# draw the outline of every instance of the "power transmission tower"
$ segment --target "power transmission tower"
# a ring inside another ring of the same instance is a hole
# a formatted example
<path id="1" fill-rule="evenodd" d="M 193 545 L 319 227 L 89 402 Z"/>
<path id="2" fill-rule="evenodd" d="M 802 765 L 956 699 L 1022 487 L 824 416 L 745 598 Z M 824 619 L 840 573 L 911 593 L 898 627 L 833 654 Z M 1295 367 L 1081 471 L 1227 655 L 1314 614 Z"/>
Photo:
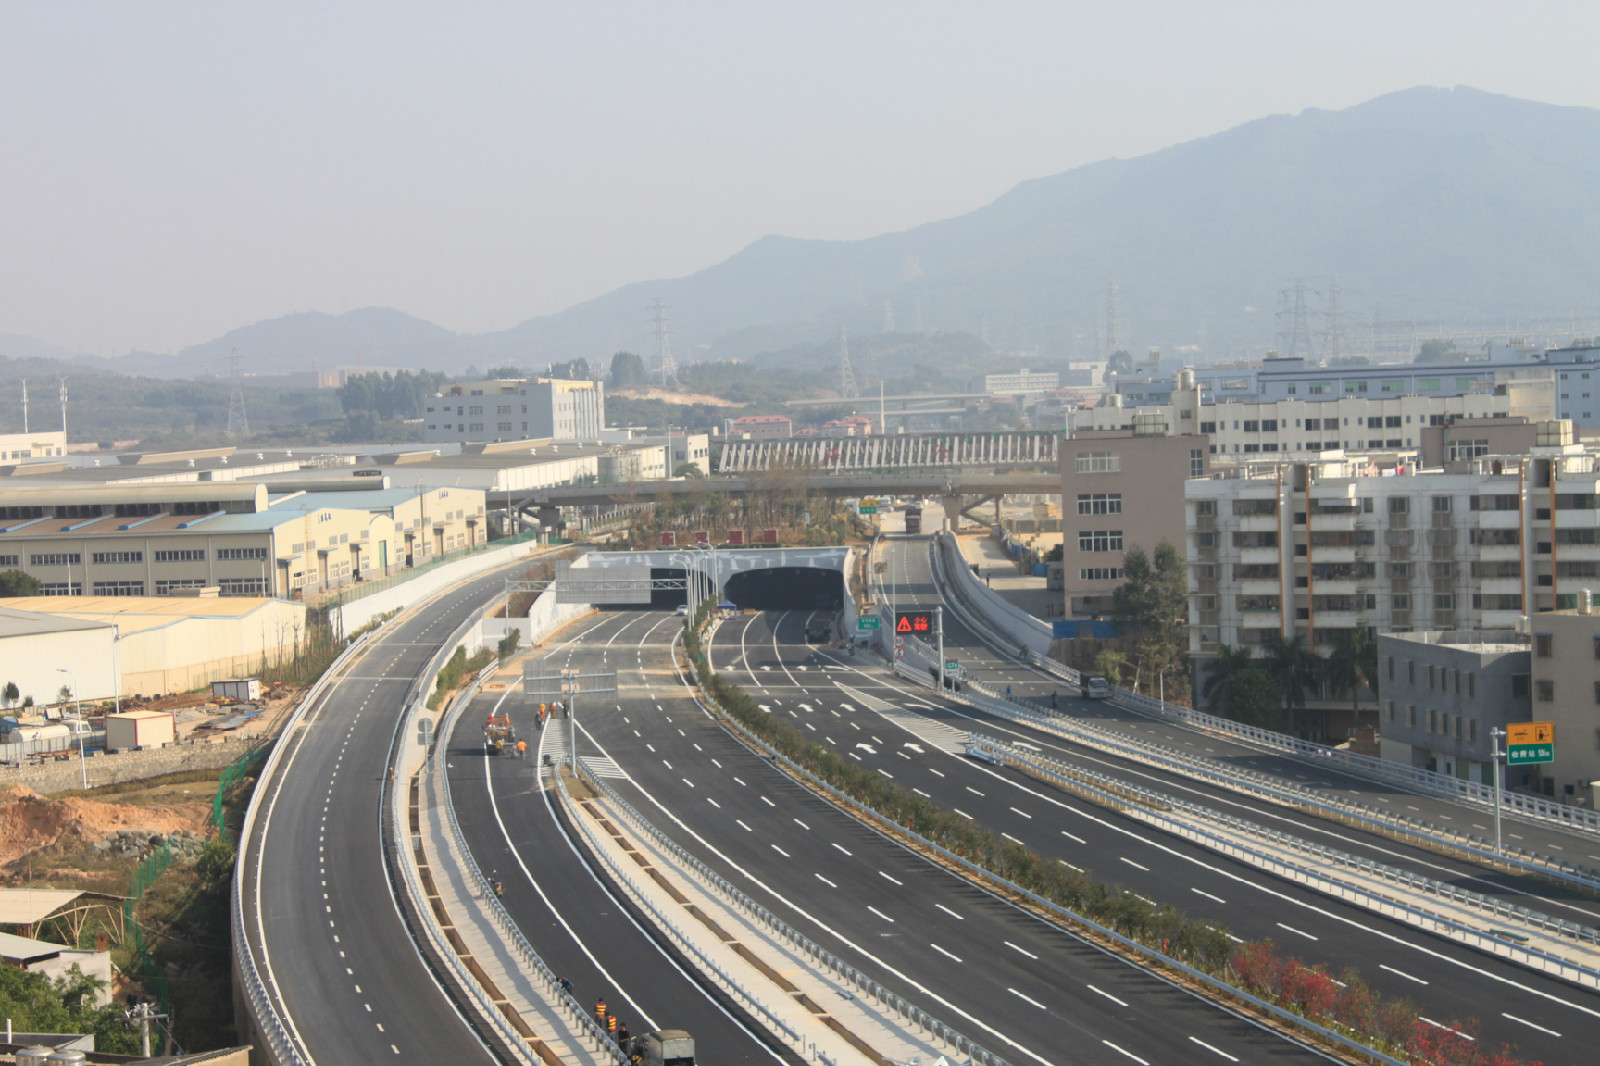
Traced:
<path id="1" fill-rule="evenodd" d="M 847 342 L 845 327 L 841 325 L 840 338 L 840 395 L 845 398 L 856 398 L 860 395 L 850 358 Z"/>
<path id="2" fill-rule="evenodd" d="M 667 308 L 663 300 L 658 298 L 653 301 L 655 320 L 654 329 L 657 351 L 658 368 L 663 387 L 677 384 L 676 370 L 670 347 L 666 314 Z"/>
<path id="3" fill-rule="evenodd" d="M 21 386 L 22 422 L 24 434 L 29 433 L 28 420 L 28 403 L 27 382 L 22 378 Z"/>
<path id="4" fill-rule="evenodd" d="M 1105 356 L 1108 358 L 1123 347 L 1120 331 L 1120 296 L 1118 283 L 1114 280 L 1108 282 L 1106 317 Z"/>
<path id="5" fill-rule="evenodd" d="M 1280 324 L 1278 335 L 1278 347 L 1284 357 L 1310 358 L 1313 354 L 1308 321 L 1305 279 L 1294 279 L 1292 287 L 1279 292 L 1279 309 L 1276 316 Z"/>
<path id="6" fill-rule="evenodd" d="M 236 348 L 230 353 L 231 383 L 226 435 L 231 439 L 250 434 L 245 406 L 240 358 Z"/>
<path id="7" fill-rule="evenodd" d="M 64 377 L 59 379 L 61 418 L 61 431 L 65 439 L 68 429 L 67 411 L 68 403 L 68 388 Z"/>
<path id="8" fill-rule="evenodd" d="M 1341 305 L 1342 288 L 1338 283 L 1336 277 L 1329 277 L 1324 295 L 1327 301 L 1326 309 L 1318 313 L 1325 319 L 1326 324 L 1322 337 L 1321 355 L 1324 362 L 1346 354 L 1347 338 L 1343 322 L 1344 311 Z"/>

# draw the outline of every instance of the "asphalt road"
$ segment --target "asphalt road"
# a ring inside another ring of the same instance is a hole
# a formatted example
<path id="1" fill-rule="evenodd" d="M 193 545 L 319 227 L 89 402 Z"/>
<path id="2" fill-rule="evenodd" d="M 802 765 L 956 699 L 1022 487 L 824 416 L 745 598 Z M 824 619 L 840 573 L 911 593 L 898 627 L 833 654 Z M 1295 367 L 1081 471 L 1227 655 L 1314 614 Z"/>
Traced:
<path id="1" fill-rule="evenodd" d="M 1476 1018 L 1489 1041 L 1516 1044 L 1524 1054 L 1550 1063 L 1585 1062 L 1600 1031 L 1600 997 L 1374 915 L 1152 830 L 1141 823 L 1036 782 L 1015 771 L 994 769 L 957 755 L 959 734 L 973 728 L 1069 757 L 1073 754 L 1052 737 L 1017 728 L 937 699 L 931 691 L 910 687 L 865 656 L 850 657 L 803 643 L 804 611 L 779 615 L 748 615 L 722 625 L 711 648 L 713 663 L 775 714 L 789 716 L 819 742 L 1053 860 L 1091 871 L 1095 876 L 1229 929 L 1244 940 L 1272 939 L 1286 951 L 1338 974 L 1352 968 L 1384 995 L 1408 998 L 1441 1026 Z"/>
<path id="2" fill-rule="evenodd" d="M 785 919 L 865 972 L 1015 1063 L 1294 1062 L 1322 1060 L 1247 1020 L 1235 1017 L 1030 916 L 925 862 L 836 810 L 753 755 L 698 709 L 672 671 L 670 642 L 677 628 L 676 616 L 641 613 L 606 651 L 605 663 L 618 670 L 621 684 L 616 700 L 579 710 L 580 751 L 597 757 L 616 785 L 667 833 Z"/>
<path id="3" fill-rule="evenodd" d="M 540 733 L 537 715 L 517 684 L 503 692 L 481 693 L 460 719 L 450 738 L 449 782 L 458 820 L 479 867 L 504 884 L 503 905 L 547 965 L 574 985 L 574 994 L 587 1005 L 601 997 L 632 1033 L 678 1027 L 694 1035 L 703 1060 L 725 1064 L 800 1063 L 800 1058 L 769 1044 L 769 1038 L 746 1018 L 745 1013 L 664 946 L 621 894 L 612 890 L 558 816 L 554 799 L 538 784 Z M 633 639 L 650 627 L 676 630 L 679 618 L 660 612 L 643 616 L 606 613 L 578 622 L 542 654 L 563 666 L 602 669 L 614 651 L 631 652 Z M 484 755 L 482 721 L 496 707 L 511 717 L 518 736 L 530 743 L 528 760 Z M 564 722 L 547 726 L 553 734 Z"/>
<path id="4" fill-rule="evenodd" d="M 257 864 L 241 867 L 242 889 L 260 900 L 262 927 L 247 929 L 259 965 L 273 975 L 277 992 L 305 1048 L 318 1064 L 376 1063 L 417 1064 L 496 1062 L 421 961 L 393 901 L 382 855 L 379 812 L 390 746 L 409 686 L 439 646 L 464 620 L 504 587 L 502 573 L 467 582 L 383 628 L 335 682 L 296 736 L 256 829 Z"/>

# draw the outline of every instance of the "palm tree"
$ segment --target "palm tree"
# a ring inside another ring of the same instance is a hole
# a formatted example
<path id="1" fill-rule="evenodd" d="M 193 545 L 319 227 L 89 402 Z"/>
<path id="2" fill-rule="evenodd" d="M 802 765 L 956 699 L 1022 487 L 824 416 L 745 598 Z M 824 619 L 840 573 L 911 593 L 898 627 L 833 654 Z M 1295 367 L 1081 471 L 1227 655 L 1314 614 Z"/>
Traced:
<path id="1" fill-rule="evenodd" d="M 1267 672 L 1279 686 L 1284 702 L 1281 732 L 1293 733 L 1293 708 L 1305 708 L 1307 687 L 1315 684 L 1315 661 L 1318 657 L 1311 651 L 1303 634 L 1297 632 L 1289 637 L 1275 636 L 1265 643 Z"/>
<path id="2" fill-rule="evenodd" d="M 1204 665 L 1206 676 L 1202 686 L 1202 696 L 1210 713 L 1217 714 L 1221 713 L 1222 694 L 1230 677 L 1252 666 L 1252 657 L 1248 649 L 1221 644 L 1217 650 L 1216 657 Z"/>
<path id="3" fill-rule="evenodd" d="M 1336 633 L 1332 653 L 1326 663 L 1327 675 L 1330 686 L 1336 691 L 1348 691 L 1352 700 L 1352 718 L 1358 708 L 1361 687 L 1372 687 L 1377 678 L 1378 668 L 1377 646 L 1369 639 L 1365 627 Z"/>

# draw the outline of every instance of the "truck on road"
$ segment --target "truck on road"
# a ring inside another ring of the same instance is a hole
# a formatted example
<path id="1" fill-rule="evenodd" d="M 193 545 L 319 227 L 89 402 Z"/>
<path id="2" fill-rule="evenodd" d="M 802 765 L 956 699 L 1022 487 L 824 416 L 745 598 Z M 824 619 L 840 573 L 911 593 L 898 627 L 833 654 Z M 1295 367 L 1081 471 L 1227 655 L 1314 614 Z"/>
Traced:
<path id="1" fill-rule="evenodd" d="M 489 713 L 484 728 L 484 736 L 485 754 L 490 755 L 498 755 L 514 749 L 516 741 L 515 733 L 509 715 L 499 715 Z"/>
<path id="2" fill-rule="evenodd" d="M 631 1061 L 639 1066 L 695 1066 L 695 1050 L 693 1038 L 684 1030 L 661 1030 L 638 1035 L 628 1041 L 628 1046 L 623 1049 Z"/>
<path id="3" fill-rule="evenodd" d="M 1103 676 L 1095 675 L 1086 678 L 1083 685 L 1083 695 L 1088 698 L 1104 700 L 1110 697 L 1110 685 L 1108 679 Z"/>
<path id="4" fill-rule="evenodd" d="M 921 534 L 922 530 L 922 508 L 919 504 L 905 508 L 904 516 L 905 533 L 909 535 Z"/>

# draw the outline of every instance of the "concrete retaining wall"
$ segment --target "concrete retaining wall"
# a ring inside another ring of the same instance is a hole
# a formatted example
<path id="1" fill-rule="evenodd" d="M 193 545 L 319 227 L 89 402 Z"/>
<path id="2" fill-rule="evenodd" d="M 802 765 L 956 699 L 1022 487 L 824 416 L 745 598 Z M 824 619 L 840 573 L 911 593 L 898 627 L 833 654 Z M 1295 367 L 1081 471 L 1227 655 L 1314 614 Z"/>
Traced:
<path id="1" fill-rule="evenodd" d="M 147 778 L 185 770 L 220 769 L 247 752 L 260 738 L 238 736 L 206 743 L 181 743 L 157 749 L 90 755 L 84 766 L 91 787 Z M 0 787 L 22 783 L 42 795 L 81 789 L 80 761 L 75 751 L 68 760 L 47 759 L 43 764 L 0 768 Z"/>
<path id="2" fill-rule="evenodd" d="M 503 549 L 484 552 L 447 564 L 407 582 L 403 582 L 383 591 L 336 608 L 333 613 L 337 615 L 336 632 L 350 634 L 375 618 L 394 610 L 411 606 L 455 582 L 520 558 L 533 559 L 541 550 L 537 544 L 524 542 Z"/>
<path id="3" fill-rule="evenodd" d="M 1047 656 L 1051 648 L 1053 630 L 1050 624 L 1018 608 L 993 591 L 974 575 L 951 534 L 938 534 L 935 539 L 935 550 L 940 552 L 945 578 L 958 586 L 965 600 L 976 607 L 988 624 L 1039 655 Z"/>

